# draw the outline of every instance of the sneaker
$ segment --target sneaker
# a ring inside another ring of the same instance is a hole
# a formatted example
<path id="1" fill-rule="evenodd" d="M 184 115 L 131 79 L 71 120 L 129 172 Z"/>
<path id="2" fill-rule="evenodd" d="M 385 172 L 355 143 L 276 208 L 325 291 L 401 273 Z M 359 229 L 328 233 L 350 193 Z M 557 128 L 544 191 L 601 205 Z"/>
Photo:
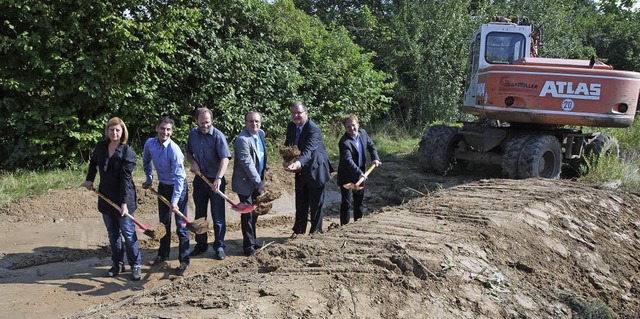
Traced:
<path id="1" fill-rule="evenodd" d="M 139 266 L 134 266 L 132 269 L 132 280 L 135 281 L 139 281 L 141 278 L 141 267 Z"/>
<path id="2" fill-rule="evenodd" d="M 116 265 L 112 265 L 107 274 L 108 277 L 114 277 L 118 275 L 120 273 L 125 271 L 125 267 L 124 264 L 114 264 Z"/>
<path id="3" fill-rule="evenodd" d="M 154 266 L 159 265 L 165 262 L 166 260 L 167 259 L 161 256 L 155 256 L 157 257 L 153 260 L 148 262 L 148 263 L 150 266 Z"/>
<path id="4" fill-rule="evenodd" d="M 188 268 L 188 264 L 187 264 L 183 262 L 182 261 L 176 271 L 176 275 L 179 276 L 184 276 L 184 274 Z"/>
<path id="5" fill-rule="evenodd" d="M 225 252 L 222 250 L 218 250 L 215 255 L 215 259 L 220 260 L 224 260 L 226 257 Z"/>
<path id="6" fill-rule="evenodd" d="M 253 248 L 246 248 L 248 249 L 244 249 L 244 252 L 246 256 L 251 256 L 255 254 L 255 249 Z"/>
<path id="7" fill-rule="evenodd" d="M 197 256 L 202 254 L 208 250 L 206 246 L 204 248 L 200 246 L 196 245 L 190 253 L 189 256 L 192 257 Z"/>

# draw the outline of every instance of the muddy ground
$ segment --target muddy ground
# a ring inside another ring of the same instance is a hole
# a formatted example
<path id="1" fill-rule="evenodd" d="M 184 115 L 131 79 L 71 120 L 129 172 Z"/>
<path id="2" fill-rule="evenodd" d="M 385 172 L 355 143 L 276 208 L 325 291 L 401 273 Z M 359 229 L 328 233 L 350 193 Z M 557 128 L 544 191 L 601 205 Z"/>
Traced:
<path id="1" fill-rule="evenodd" d="M 154 257 L 157 244 L 139 232 L 144 263 L 142 281 L 130 281 L 130 270 L 113 279 L 104 276 L 110 265 L 106 233 L 96 206 L 96 195 L 80 188 L 53 190 L 48 194 L 11 204 L 0 211 L 0 317 L 7 318 L 603 318 L 637 318 L 640 308 L 640 195 L 567 180 L 505 180 L 489 175 L 468 174 L 442 178 L 422 173 L 412 160 L 389 160 L 372 172 L 367 185 L 367 212 L 361 221 L 338 228 L 338 190 L 334 178 L 328 187 L 324 234 L 290 239 L 293 216 L 292 175 L 273 164 L 267 187 L 284 191 L 271 212 L 258 220 L 258 239 L 265 247 L 249 258 L 242 254 L 239 214 L 227 209 L 227 260 L 214 260 L 212 252 L 193 258 L 185 277 L 174 277 L 178 242 L 174 242 L 171 259 L 166 266 L 150 267 L 145 263 Z M 140 206 L 135 215 L 144 222 L 156 223 L 156 201 L 151 193 L 139 189 Z"/>

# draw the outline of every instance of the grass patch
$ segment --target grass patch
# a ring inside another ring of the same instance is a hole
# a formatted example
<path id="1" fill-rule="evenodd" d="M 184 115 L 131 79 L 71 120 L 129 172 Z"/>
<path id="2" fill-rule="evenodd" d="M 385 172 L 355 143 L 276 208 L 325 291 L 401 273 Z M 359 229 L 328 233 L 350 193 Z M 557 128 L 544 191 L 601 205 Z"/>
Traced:
<path id="1" fill-rule="evenodd" d="M 25 171 L 21 170 L 14 172 L 2 172 L 0 175 L 0 207 L 3 207 L 9 203 L 27 197 L 41 195 L 52 189 L 71 187 L 79 187 L 83 180 L 86 174 L 86 168 L 82 169 L 76 167 L 68 169 L 59 169 L 39 172 L 37 171 Z"/>
<path id="2" fill-rule="evenodd" d="M 637 155 L 630 152 L 624 152 L 626 153 L 623 157 L 603 156 L 597 159 L 592 159 L 587 162 L 588 170 L 588 174 L 582 177 L 581 180 L 592 183 L 601 184 L 613 181 L 619 181 L 622 189 L 629 191 L 636 192 L 640 191 L 640 162 Z"/>
<path id="3" fill-rule="evenodd" d="M 562 296 L 562 300 L 577 314 L 577 318 L 588 319 L 612 319 L 617 317 L 609 307 L 601 301 L 597 299 L 587 300 L 578 296 L 574 295 L 567 294 L 567 295 Z"/>

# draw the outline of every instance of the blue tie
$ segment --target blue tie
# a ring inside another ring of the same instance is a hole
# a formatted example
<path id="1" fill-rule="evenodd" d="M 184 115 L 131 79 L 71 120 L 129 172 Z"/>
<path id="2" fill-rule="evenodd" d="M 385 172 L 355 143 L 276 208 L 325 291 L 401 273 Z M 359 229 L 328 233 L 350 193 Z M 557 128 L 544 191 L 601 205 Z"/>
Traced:
<path id="1" fill-rule="evenodd" d="M 299 127 L 298 129 L 297 127 L 295 141 L 295 145 L 298 145 L 299 139 L 299 138 L 301 134 L 302 127 Z"/>
<path id="2" fill-rule="evenodd" d="M 258 173 L 261 174 L 264 168 L 264 149 L 257 134 L 253 136 L 257 149 L 258 165 Z"/>

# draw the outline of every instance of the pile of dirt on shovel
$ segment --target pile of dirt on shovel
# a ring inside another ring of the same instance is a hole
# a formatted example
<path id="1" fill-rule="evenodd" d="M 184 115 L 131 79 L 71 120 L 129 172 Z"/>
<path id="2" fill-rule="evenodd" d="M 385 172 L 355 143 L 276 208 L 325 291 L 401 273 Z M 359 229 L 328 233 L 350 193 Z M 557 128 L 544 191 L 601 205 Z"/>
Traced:
<path id="1" fill-rule="evenodd" d="M 640 196 L 622 191 L 601 189 L 575 181 L 525 180 L 482 180 L 438 191 L 397 206 L 384 207 L 360 220 L 312 237 L 300 237 L 266 247 L 251 257 L 204 273 L 192 275 L 121 301 L 78 314 L 83 318 L 131 318 L 133 313 L 149 318 L 528 318 L 635 318 L 640 311 L 640 215 Z"/>

